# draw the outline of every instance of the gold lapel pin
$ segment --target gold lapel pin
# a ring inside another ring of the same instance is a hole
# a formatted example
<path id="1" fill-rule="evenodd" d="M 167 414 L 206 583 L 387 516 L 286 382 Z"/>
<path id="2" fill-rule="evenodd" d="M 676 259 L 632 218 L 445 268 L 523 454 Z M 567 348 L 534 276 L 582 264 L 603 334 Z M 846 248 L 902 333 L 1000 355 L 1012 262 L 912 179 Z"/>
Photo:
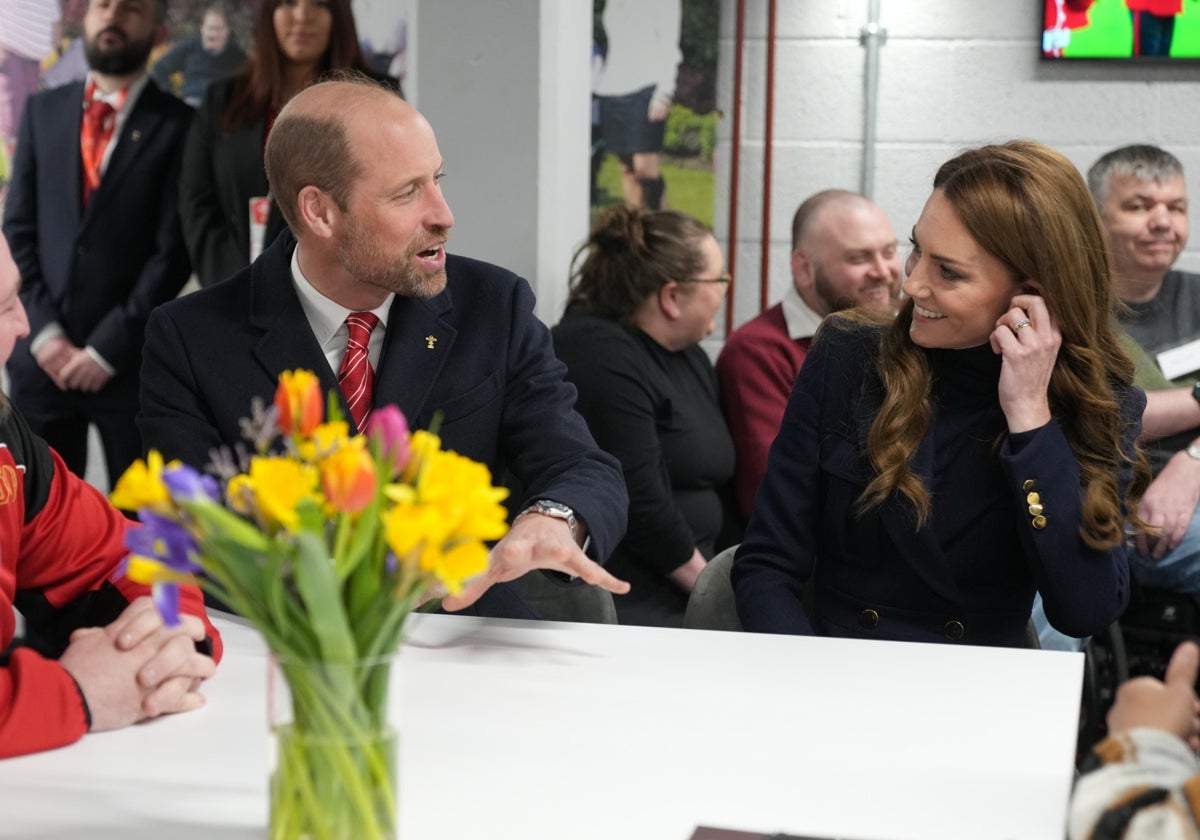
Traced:
<path id="1" fill-rule="evenodd" d="M 427 349 L 434 350 L 438 339 L 434 335 L 429 335 L 425 337 Z"/>
<path id="2" fill-rule="evenodd" d="M 140 130 L 134 129 L 131 133 L 131 141 L 136 142 L 140 140 L 141 134 Z"/>

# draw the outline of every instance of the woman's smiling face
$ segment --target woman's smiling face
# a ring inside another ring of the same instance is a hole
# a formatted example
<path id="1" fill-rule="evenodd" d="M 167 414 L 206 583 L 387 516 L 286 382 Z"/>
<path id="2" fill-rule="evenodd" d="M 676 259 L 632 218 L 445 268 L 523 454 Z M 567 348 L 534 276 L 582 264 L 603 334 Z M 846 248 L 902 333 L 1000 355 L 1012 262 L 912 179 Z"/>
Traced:
<path id="1" fill-rule="evenodd" d="M 930 196 L 912 233 L 912 250 L 905 264 L 904 293 L 914 301 L 910 336 L 915 344 L 932 349 L 966 349 L 987 343 L 999 317 L 1010 308 L 1012 299 L 1020 290 L 1012 273 L 1004 263 L 981 247 L 964 226 L 957 212 L 938 188 Z"/>

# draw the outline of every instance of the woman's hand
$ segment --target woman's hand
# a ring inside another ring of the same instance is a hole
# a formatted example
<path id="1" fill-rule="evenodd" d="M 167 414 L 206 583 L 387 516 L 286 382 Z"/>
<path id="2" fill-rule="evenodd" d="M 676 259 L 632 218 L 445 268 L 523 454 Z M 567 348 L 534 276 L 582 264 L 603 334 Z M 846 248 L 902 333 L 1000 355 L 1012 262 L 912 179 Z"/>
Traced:
<path id="1" fill-rule="evenodd" d="M 990 340 L 992 349 L 1003 358 L 998 390 L 999 401 L 1008 423 L 1010 433 L 1028 431 L 1044 425 L 1051 419 L 1048 396 L 1048 387 L 1062 339 L 1055 320 L 1048 310 L 1043 298 L 1034 293 L 1014 295 L 1011 308 L 998 319 Z"/>

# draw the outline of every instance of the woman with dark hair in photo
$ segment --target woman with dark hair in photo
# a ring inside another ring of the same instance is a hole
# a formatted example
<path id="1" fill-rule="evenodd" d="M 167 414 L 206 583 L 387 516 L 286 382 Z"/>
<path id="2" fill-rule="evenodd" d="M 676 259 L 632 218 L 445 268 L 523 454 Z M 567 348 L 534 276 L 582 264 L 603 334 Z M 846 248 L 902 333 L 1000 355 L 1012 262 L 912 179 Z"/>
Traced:
<path id="1" fill-rule="evenodd" d="M 227 278 L 250 263 L 286 225 L 270 198 L 262 152 L 276 113 L 294 95 L 329 71 L 356 70 L 369 74 L 363 58 L 349 0 L 262 0 L 255 18 L 252 55 L 237 75 L 211 84 L 192 124 L 184 158 L 180 186 L 180 216 L 193 268 L 201 284 L 207 286 Z"/>
<path id="2" fill-rule="evenodd" d="M 1127 527 L 1143 525 L 1134 512 L 1150 473 L 1135 443 L 1145 400 L 1114 329 L 1112 267 L 1098 214 L 1082 177 L 1066 157 L 1036 142 L 1016 141 L 967 151 L 942 166 L 914 231 L 901 312 L 890 326 L 871 322 L 869 315 L 827 318 L 802 368 L 769 458 L 767 473 L 731 572 L 742 625 L 753 631 L 1009 646 L 1024 645 L 1034 592 L 1041 592 L 1050 624 L 1076 638 L 1095 634 L 1121 615 L 1129 598 Z"/>
<path id="3" fill-rule="evenodd" d="M 568 378 L 578 389 L 577 407 L 600 447 L 620 460 L 630 499 L 628 529 L 605 568 L 633 585 L 629 594 L 614 597 L 620 623 L 681 627 L 689 593 L 700 571 L 719 548 L 732 521 L 733 444 L 721 411 L 714 368 L 699 342 L 714 330 L 714 320 L 731 283 L 719 246 L 710 231 L 696 219 L 675 211 L 648 211 L 620 205 L 601 217 L 575 259 L 566 313 L 552 332 L 556 353 L 568 368 Z"/>

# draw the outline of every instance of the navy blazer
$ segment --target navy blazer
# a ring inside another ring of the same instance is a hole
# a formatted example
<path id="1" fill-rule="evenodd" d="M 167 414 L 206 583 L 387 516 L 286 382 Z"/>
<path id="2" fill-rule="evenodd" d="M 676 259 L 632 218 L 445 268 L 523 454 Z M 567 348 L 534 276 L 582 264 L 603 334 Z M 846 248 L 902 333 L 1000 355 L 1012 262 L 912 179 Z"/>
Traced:
<path id="1" fill-rule="evenodd" d="M 132 381 L 139 363 L 146 319 L 154 307 L 176 296 L 191 273 L 176 208 L 182 148 L 193 109 L 148 81 L 128 116 L 98 188 L 83 208 L 80 136 L 84 83 L 77 83 L 39 93 L 29 99 L 23 115 L 11 183 L 4 209 L 3 228 L 22 278 L 21 298 L 29 315 L 31 340 L 49 323 L 58 321 L 73 344 L 92 347 L 123 376 Z M 29 338 L 19 344 L 11 363 L 17 370 L 41 373 L 28 351 Z"/>
<path id="2" fill-rule="evenodd" d="M 1056 419 L 1038 430 L 1008 435 L 995 393 L 1000 363 L 987 347 L 966 351 L 938 351 L 950 367 L 968 361 L 961 387 L 977 389 L 970 413 L 948 422 L 950 408 L 935 401 L 931 427 L 909 463 L 933 493 L 932 521 L 917 529 L 911 506 L 894 494 L 879 506 L 861 513 L 857 502 L 874 472 L 866 454 L 866 436 L 882 402 L 883 388 L 875 369 L 882 329 L 835 320 L 825 325 L 801 369 L 769 458 L 768 469 L 732 571 L 739 617 L 753 631 L 1022 646 L 1035 589 L 1041 592 L 1051 624 L 1070 636 L 1096 634 L 1122 614 L 1129 597 L 1128 547 L 1094 550 L 1079 536 L 1082 496 L 1078 466 Z M 1117 389 L 1124 424 L 1124 455 L 1132 457 L 1145 399 L 1140 389 Z M 1127 462 L 1117 472 L 1117 491 L 1124 500 L 1133 473 Z M 1037 491 L 1045 520 L 1037 527 L 1027 496 Z M 938 437 L 967 415 L 972 433 Z M 946 395 L 958 397 L 959 385 Z"/>
<path id="3" fill-rule="evenodd" d="M 511 272 L 483 262 L 451 255 L 447 260 L 447 288 L 428 301 L 396 295 L 391 308 L 375 382 L 375 405 L 397 404 L 414 428 L 426 428 L 437 413 L 444 447 L 488 465 L 497 481 L 508 470 L 522 483 L 526 501 L 549 498 L 570 506 L 586 521 L 592 541 L 589 553 L 603 561 L 624 533 L 628 500 L 618 463 L 597 447 L 584 422 L 574 409 L 575 388 L 565 381 L 565 368 L 554 355 L 549 332 L 533 313 L 534 296 L 527 283 Z M 289 264 L 296 242 L 287 230 L 253 264 L 229 280 L 161 306 L 150 319 L 141 378 L 141 410 L 138 419 L 144 446 L 198 467 L 208 464 L 212 448 L 243 443 L 238 420 L 249 415 L 252 398 L 271 403 L 280 372 L 303 367 L 318 373 L 323 390 L 340 395 L 335 376 L 313 334 L 294 288 Z"/>

